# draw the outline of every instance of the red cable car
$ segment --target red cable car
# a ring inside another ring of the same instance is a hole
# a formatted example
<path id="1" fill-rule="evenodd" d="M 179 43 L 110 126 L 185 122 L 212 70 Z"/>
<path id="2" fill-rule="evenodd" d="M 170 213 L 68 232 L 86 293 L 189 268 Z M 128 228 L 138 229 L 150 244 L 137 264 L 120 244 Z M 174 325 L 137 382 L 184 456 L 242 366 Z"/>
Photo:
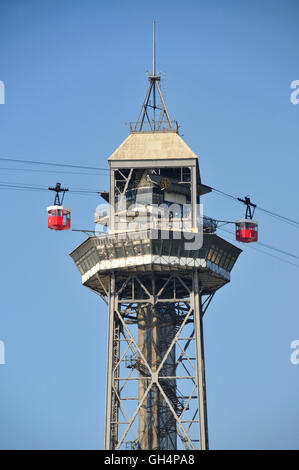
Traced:
<path id="1" fill-rule="evenodd" d="M 241 219 L 236 222 L 236 240 L 240 242 L 248 243 L 253 242 L 257 242 L 258 240 L 258 222 L 247 219 Z"/>
<path id="2" fill-rule="evenodd" d="M 258 240 L 258 223 L 252 220 L 256 206 L 256 205 L 251 202 L 249 197 L 245 197 L 244 200 L 239 198 L 237 199 L 247 205 L 246 209 L 245 218 L 237 221 L 236 222 L 236 240 L 240 242 L 246 243 L 257 242 Z M 253 210 L 250 209 L 253 208 Z"/>
<path id="3" fill-rule="evenodd" d="M 57 192 L 56 193 L 54 201 L 54 205 L 47 207 L 48 224 L 48 228 L 51 229 L 60 231 L 62 230 L 66 230 L 70 229 L 70 220 L 71 210 L 63 206 L 62 205 L 65 193 L 69 189 L 61 188 L 61 183 L 56 183 L 56 188 L 48 188 L 49 190 Z M 59 194 L 59 193 L 63 192 L 61 200 Z"/>
<path id="4" fill-rule="evenodd" d="M 55 230 L 66 230 L 70 229 L 70 216 L 71 212 L 70 209 L 64 207 L 59 205 L 53 205 L 55 206 L 51 206 L 47 207 L 48 219 L 48 228 Z"/>

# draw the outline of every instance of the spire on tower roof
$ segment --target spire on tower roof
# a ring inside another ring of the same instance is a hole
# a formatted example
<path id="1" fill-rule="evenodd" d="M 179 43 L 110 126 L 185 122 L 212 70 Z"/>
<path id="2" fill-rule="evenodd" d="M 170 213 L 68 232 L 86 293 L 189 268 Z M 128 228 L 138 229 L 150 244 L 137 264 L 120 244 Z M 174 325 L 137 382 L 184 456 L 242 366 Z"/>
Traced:
<path id="1" fill-rule="evenodd" d="M 153 22 L 153 65 L 152 74 L 148 74 L 149 86 L 140 112 L 136 123 L 130 123 L 131 132 L 159 132 L 164 131 L 178 132 L 178 126 L 177 121 L 171 122 L 161 91 L 159 84 L 161 78 L 160 74 L 156 74 L 155 25 L 155 19 Z"/>

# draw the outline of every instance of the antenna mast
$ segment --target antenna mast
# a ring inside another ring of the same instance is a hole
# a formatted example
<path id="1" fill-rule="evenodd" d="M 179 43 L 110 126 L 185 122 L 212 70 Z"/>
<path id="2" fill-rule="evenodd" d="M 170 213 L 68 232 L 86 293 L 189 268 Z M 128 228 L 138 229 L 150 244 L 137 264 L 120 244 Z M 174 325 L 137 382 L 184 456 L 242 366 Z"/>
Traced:
<path id="1" fill-rule="evenodd" d="M 153 76 L 155 76 L 155 19 L 153 22 Z"/>
<path id="2" fill-rule="evenodd" d="M 144 132 L 148 131 L 152 132 L 165 131 L 175 131 L 169 117 L 159 84 L 161 76 L 156 74 L 156 53 L 155 36 L 156 24 L 154 19 L 153 24 L 153 63 L 152 74 L 147 76 L 150 83 L 147 91 L 146 96 L 139 115 L 137 121 L 134 126 L 131 126 L 131 132 Z M 158 92 L 160 102 L 157 106 L 156 91 Z M 156 114 L 156 110 L 159 110 L 159 119 Z M 150 100 L 152 94 L 153 105 Z M 176 131 L 178 131 L 177 127 Z"/>

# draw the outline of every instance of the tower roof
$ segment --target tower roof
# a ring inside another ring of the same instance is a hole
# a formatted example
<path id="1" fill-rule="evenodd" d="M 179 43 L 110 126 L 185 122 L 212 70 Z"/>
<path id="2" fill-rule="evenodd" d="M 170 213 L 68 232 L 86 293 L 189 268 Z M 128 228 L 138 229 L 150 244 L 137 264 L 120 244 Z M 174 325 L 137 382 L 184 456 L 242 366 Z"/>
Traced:
<path id="1" fill-rule="evenodd" d="M 108 161 L 131 160 L 142 160 L 173 159 L 177 160 L 186 159 L 198 159 L 197 155 L 193 152 L 180 136 L 175 132 L 162 132 L 135 133 L 131 133 L 123 142 L 112 154 L 109 158 Z"/>

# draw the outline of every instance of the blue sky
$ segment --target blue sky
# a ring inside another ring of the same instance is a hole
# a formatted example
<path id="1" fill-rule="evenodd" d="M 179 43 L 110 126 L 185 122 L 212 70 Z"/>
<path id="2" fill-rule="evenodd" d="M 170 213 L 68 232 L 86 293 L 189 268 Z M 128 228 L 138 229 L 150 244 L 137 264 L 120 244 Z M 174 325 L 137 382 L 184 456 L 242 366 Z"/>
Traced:
<path id="1" fill-rule="evenodd" d="M 179 121 L 184 140 L 198 155 L 203 182 L 238 197 L 248 195 L 260 206 L 298 220 L 298 152 L 299 106 L 290 103 L 291 81 L 299 80 L 298 43 L 299 6 L 297 1 L 192 1 L 158 1 L 30 0 L 1 0 L 0 5 L 0 79 L 5 83 L 5 104 L 0 106 L 0 157 L 106 167 L 108 157 L 129 133 L 126 122 L 136 120 L 146 91 L 147 83 L 145 72 L 151 68 L 152 20 L 157 22 L 157 69 L 163 72 L 162 88 L 170 116 Z M 45 192 L 8 191 L 1 187 L 2 228 L 0 340 L 5 343 L 6 365 L 0 365 L 0 449 L 103 449 L 107 314 L 105 303 L 82 286 L 79 273 L 68 254 L 86 237 L 77 232 L 56 233 L 46 228 L 46 207 L 52 203 L 53 196 Z M 210 448 L 216 449 L 298 449 L 299 389 L 299 365 L 290 363 L 291 342 L 299 338 L 298 267 L 284 261 L 297 261 L 257 246 L 245 248 L 232 273 L 231 283 L 217 293 L 204 319 Z M 68 188 L 108 189 L 107 172 L 82 174 L 29 172 L 20 169 L 46 169 L 0 161 L 0 182 L 50 186 L 59 181 Z M 261 241 L 299 256 L 297 228 L 256 211 Z M 66 203 L 72 210 L 72 228 L 93 229 L 93 211 L 100 201 L 96 196 L 66 195 Z M 232 200 L 210 193 L 203 200 L 205 214 L 220 219 L 235 220 L 243 216 L 244 208 Z"/>

